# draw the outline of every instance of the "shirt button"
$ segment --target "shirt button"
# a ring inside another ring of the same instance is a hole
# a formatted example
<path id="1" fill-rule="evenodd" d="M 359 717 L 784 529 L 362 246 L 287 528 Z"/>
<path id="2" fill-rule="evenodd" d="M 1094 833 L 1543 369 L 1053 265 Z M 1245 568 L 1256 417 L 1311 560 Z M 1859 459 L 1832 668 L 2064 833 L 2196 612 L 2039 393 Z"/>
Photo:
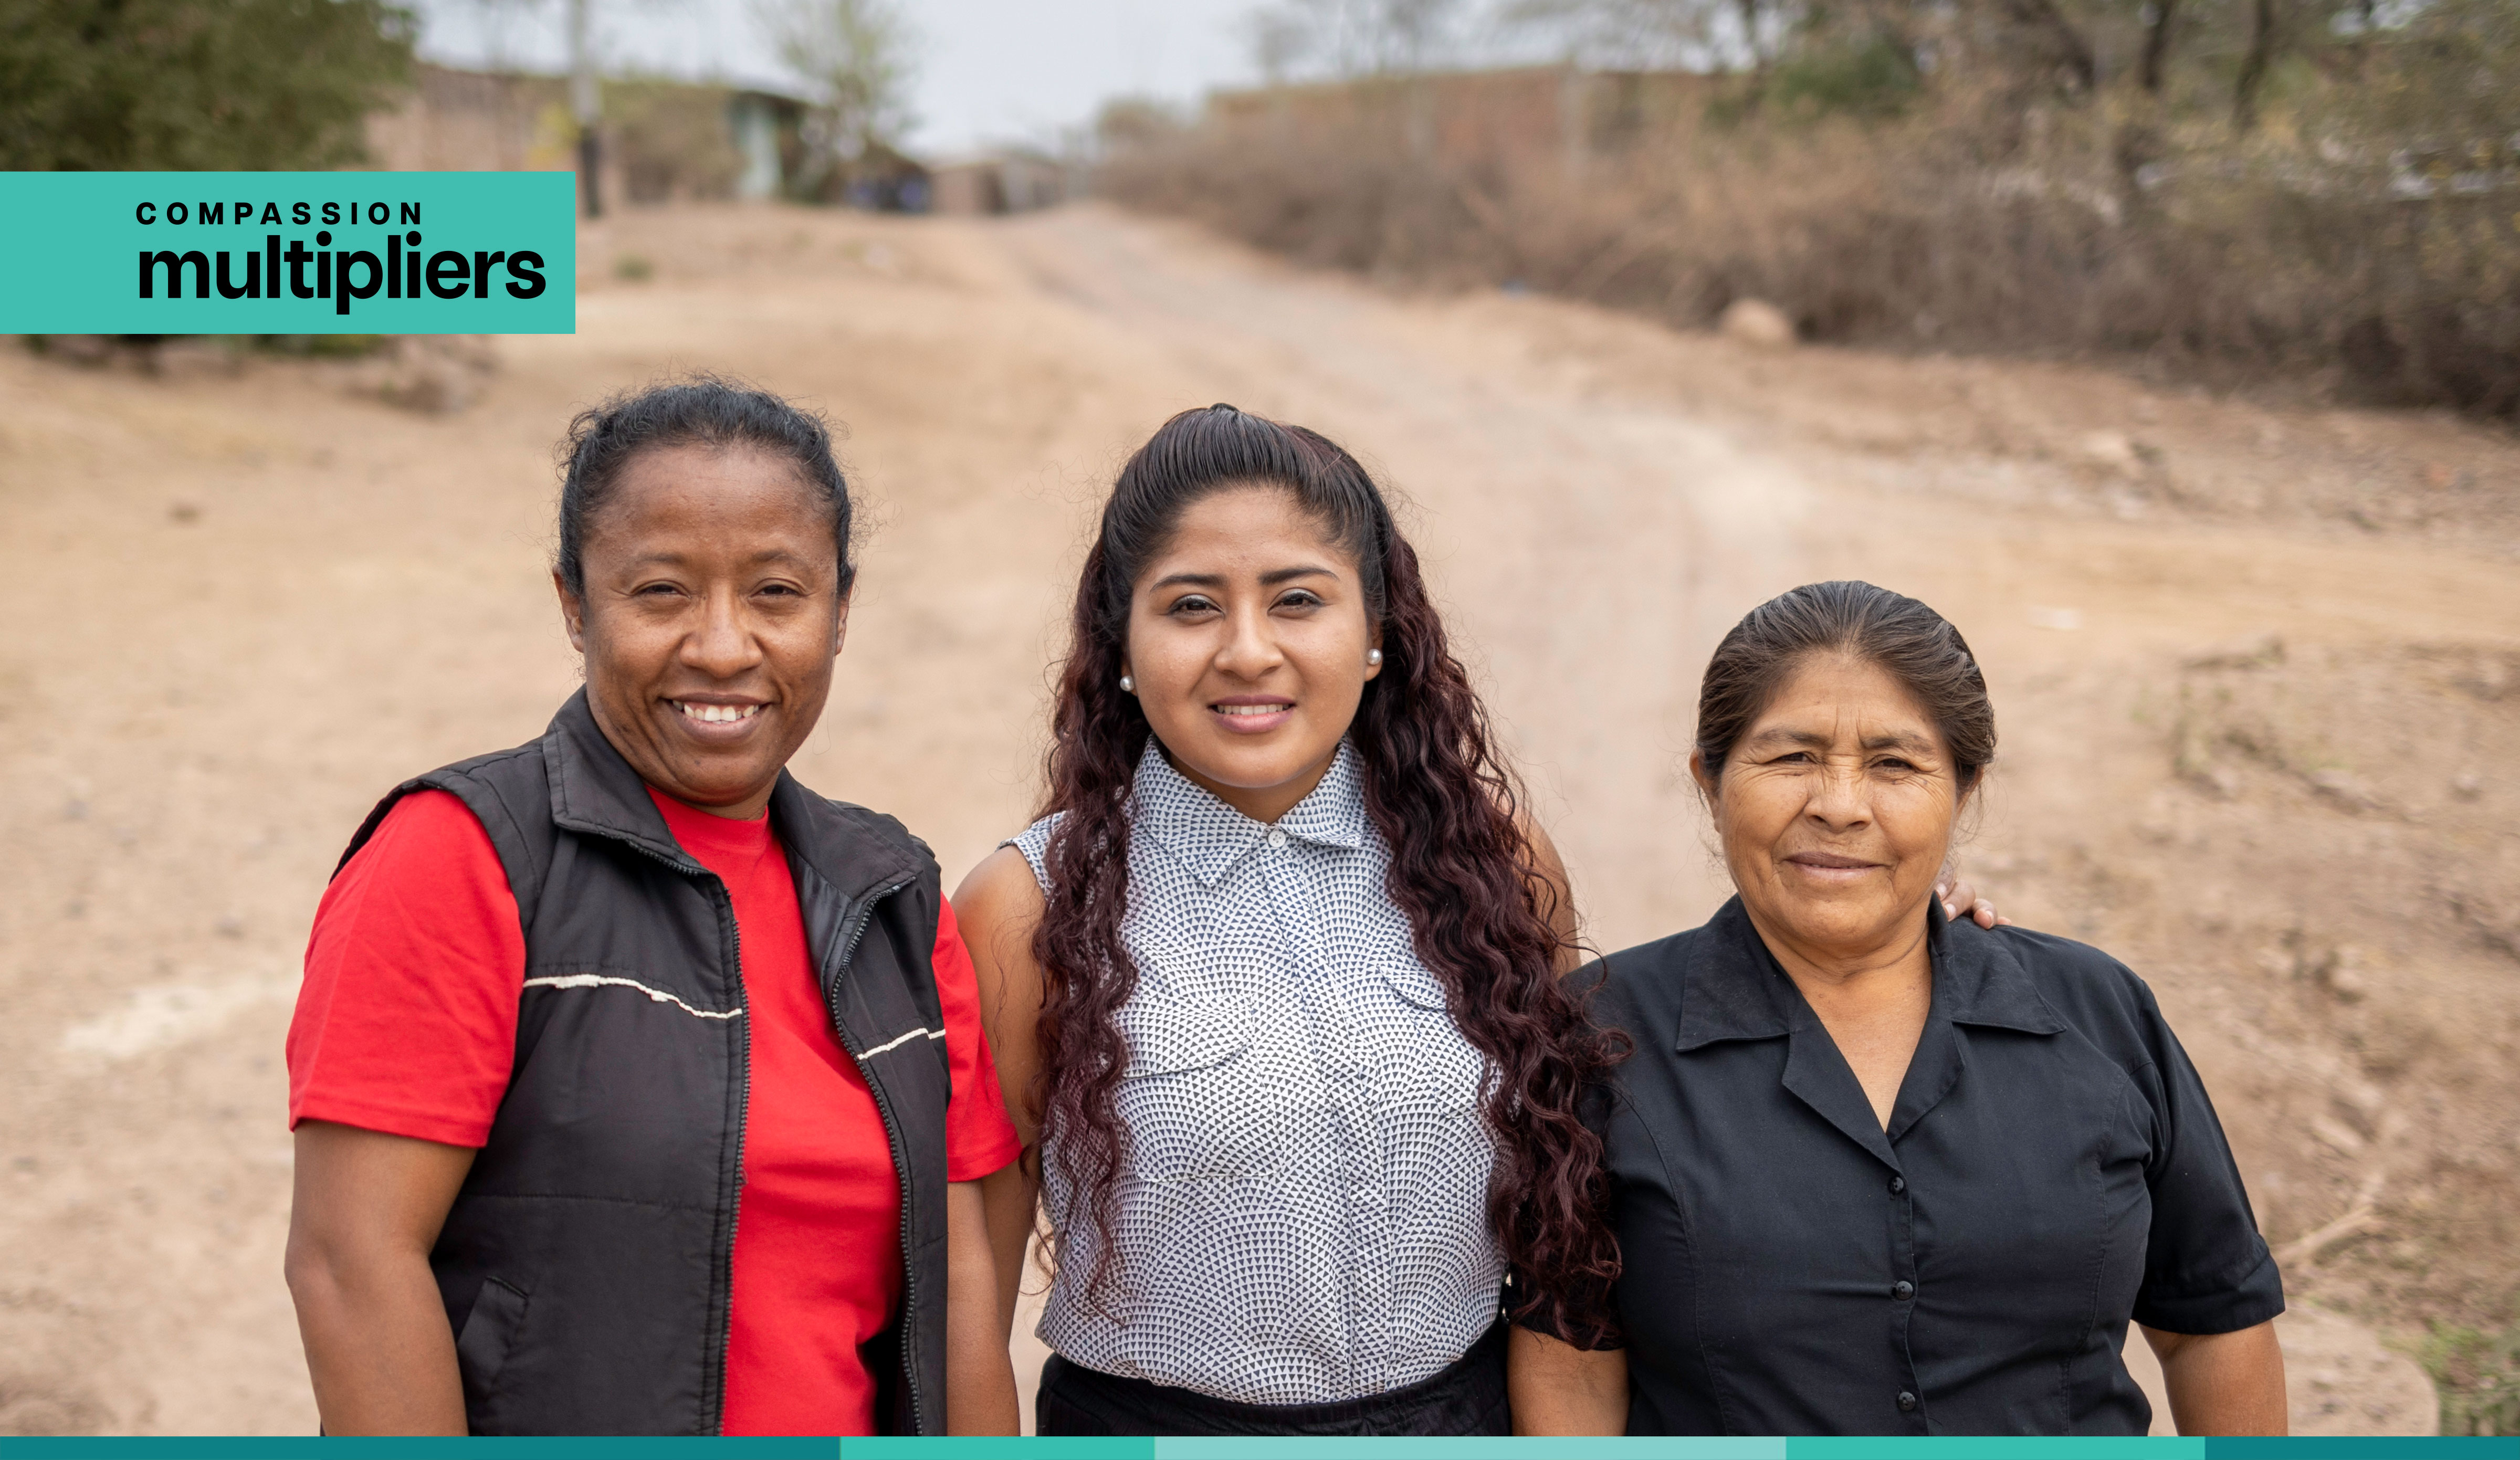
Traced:
<path id="1" fill-rule="evenodd" d="M 1892 1295 L 1896 1300 L 1903 1300 L 1911 1299 L 1915 1291 L 1912 1283 L 1906 1280 L 1899 1280 L 1892 1285 Z"/>
<path id="2" fill-rule="evenodd" d="M 1286 835 L 1282 830 L 1272 829 L 1267 836 L 1267 843 L 1272 849 L 1282 849 L 1285 844 L 1287 840 Z"/>
<path id="3" fill-rule="evenodd" d="M 1912 1392 L 1902 1391 L 1897 1397 L 1897 1403 L 1900 1410 L 1904 1412 L 1912 1412 L 1916 1409 L 1918 1402 L 1917 1398 Z"/>
<path id="4" fill-rule="evenodd" d="M 1903 1194 L 1906 1188 L 1904 1177 L 1895 1175 L 1889 1181 L 1888 1188 L 1891 1194 L 1897 1195 Z"/>

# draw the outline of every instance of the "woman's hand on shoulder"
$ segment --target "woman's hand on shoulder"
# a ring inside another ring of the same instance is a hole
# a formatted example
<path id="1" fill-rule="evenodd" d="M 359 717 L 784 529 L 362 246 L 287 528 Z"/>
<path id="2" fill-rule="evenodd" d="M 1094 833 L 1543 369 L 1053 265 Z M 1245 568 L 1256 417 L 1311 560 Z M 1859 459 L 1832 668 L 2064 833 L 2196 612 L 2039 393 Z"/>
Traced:
<path id="1" fill-rule="evenodd" d="M 1935 893 L 1947 920 L 1957 921 L 1963 915 L 1968 916 L 1982 928 L 1991 929 L 1998 926 L 2011 926 L 2012 920 L 2001 915 L 1992 902 L 1978 895 L 1974 887 L 1955 873 L 1936 883 Z"/>

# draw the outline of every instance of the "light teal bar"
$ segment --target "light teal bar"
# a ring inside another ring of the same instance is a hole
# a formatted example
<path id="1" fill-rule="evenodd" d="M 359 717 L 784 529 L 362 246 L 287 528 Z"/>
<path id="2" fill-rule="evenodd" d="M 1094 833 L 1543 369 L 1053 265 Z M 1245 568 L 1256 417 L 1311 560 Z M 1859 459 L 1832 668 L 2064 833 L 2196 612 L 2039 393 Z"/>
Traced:
<path id="1" fill-rule="evenodd" d="M 1546 1440 L 1498 1437 L 1436 1438 L 1428 1437 L 1319 1437 L 1300 1439 L 1262 1437 L 1216 1437 L 1208 1438 L 1160 1438 L 1152 1441 L 1153 1460 L 1272 1460 L 1276 1457 L 1300 1457 L 1304 1460 L 1539 1460 L 1539 1456 L 1614 1456 L 1621 1460 L 1788 1460 L 1788 1440 L 1763 1437 L 1661 1437 L 1603 1440 Z M 845 1447 L 853 1457 L 857 1444 Z"/>

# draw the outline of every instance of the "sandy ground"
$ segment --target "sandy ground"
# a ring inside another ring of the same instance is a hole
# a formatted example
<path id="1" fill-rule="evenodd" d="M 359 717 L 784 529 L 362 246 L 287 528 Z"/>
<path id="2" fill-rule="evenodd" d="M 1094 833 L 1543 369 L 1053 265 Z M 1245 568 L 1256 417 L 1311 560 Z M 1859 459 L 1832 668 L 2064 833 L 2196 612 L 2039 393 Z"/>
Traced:
<path id="1" fill-rule="evenodd" d="M 1699 667 L 1718 633 L 1760 598 L 1819 576 L 1861 575 L 1926 598 L 1963 627 L 1989 668 L 2004 757 L 1966 866 L 2018 919 L 2106 945 L 2149 977 L 2213 1086 L 2302 1314 L 2287 1321 L 2297 1428 L 2329 1434 L 2429 1427 L 2430 1387 L 2398 1351 L 2429 1319 L 2505 1323 L 2520 1263 L 2520 445 L 2434 417 L 2313 411 L 2161 392 L 2092 370 L 1750 348 L 1530 297 L 1406 297 L 1286 269 L 1176 229 L 1083 207 L 998 223 L 730 210 L 631 215 L 586 237 L 580 334 L 498 342 L 499 370 L 469 409 L 426 416 L 361 394 L 357 372 L 314 364 L 85 369 L 0 349 L 0 1433 L 310 1433 L 315 1422 L 280 1268 L 290 1166 L 280 1049 L 308 918 L 341 844 L 374 799 L 403 775 L 535 735 L 575 679 L 546 580 L 553 444 L 572 409 L 675 369 L 727 369 L 818 404 L 849 425 L 848 461 L 878 515 L 832 708 L 795 767 L 809 786 L 901 814 L 958 875 L 1027 819 L 1056 626 L 1098 495 L 1126 450 L 1171 411 L 1220 400 L 1320 426 L 1384 471 L 1576 878 L 1594 941 L 1612 949 L 1700 922 L 1722 892 L 1682 771 Z"/>

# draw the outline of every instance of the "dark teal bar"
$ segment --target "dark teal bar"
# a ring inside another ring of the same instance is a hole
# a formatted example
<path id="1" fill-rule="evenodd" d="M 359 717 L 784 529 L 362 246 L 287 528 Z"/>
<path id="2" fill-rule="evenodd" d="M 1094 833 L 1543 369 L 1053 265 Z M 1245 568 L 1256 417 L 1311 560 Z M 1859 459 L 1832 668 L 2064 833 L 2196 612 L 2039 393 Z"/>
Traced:
<path id="1" fill-rule="evenodd" d="M 2208 1437 L 2205 1442 L 2208 1460 L 2395 1460 L 2401 1456 L 2415 1460 L 2520 1460 L 2520 1437 Z"/>
<path id="2" fill-rule="evenodd" d="M 2040 1456 L 2052 1460 L 2207 1460 L 2204 1438 L 2125 1437 L 1790 1437 L 1785 1443 L 1786 1460 L 2029 1460 Z"/>

